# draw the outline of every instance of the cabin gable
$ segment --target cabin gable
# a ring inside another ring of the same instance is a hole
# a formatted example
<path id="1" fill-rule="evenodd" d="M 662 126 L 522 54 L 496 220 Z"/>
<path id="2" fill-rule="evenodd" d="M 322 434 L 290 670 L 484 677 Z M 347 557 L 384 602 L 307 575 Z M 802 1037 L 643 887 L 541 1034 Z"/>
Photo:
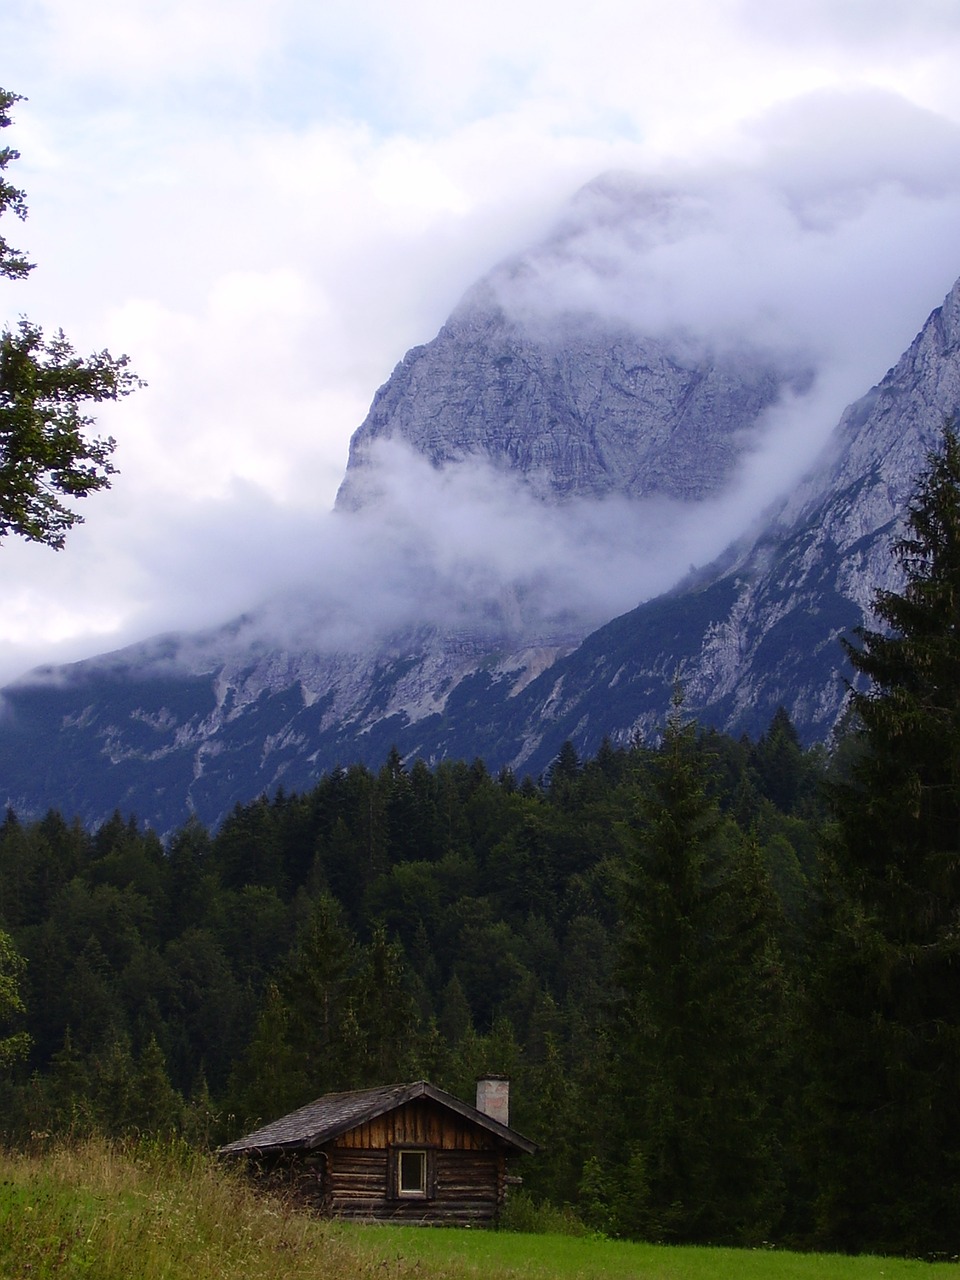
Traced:
<path id="1" fill-rule="evenodd" d="M 378 1150 L 385 1150 L 399 1145 L 422 1146 L 446 1150 L 490 1150 L 495 1148 L 496 1138 L 465 1118 L 425 1097 L 405 1103 L 375 1118 L 360 1124 L 335 1139 L 334 1146 Z"/>

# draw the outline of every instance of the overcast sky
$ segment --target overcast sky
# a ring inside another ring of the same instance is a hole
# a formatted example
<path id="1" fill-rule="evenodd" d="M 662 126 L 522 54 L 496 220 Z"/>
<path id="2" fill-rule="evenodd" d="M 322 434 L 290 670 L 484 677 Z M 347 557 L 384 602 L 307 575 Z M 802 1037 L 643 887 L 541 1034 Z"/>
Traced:
<path id="1" fill-rule="evenodd" d="M 38 264 L 26 283 L 0 282 L 0 318 L 62 326 L 77 348 L 126 352 L 149 387 L 99 417 L 117 441 L 115 487 L 81 505 L 86 518 L 61 553 L 8 540 L 1 546 L 0 681 L 39 662 L 87 656 L 165 629 L 215 624 L 269 594 L 318 577 L 341 552 L 327 518 L 346 460 L 349 436 L 406 348 L 430 340 L 467 287 L 502 258 L 546 236 L 571 193 L 603 170 L 626 169 L 680 185 L 703 173 L 726 192 L 722 225 L 746 227 L 719 268 L 703 273 L 703 240 L 677 270 L 671 311 L 708 310 L 743 278 L 754 319 L 770 310 L 763 280 L 796 298 L 797 331 L 809 336 L 821 307 L 852 354 L 824 391 L 821 419 L 884 374 L 960 272 L 960 6 L 949 0 L 596 0 L 591 6 L 531 0 L 486 0 L 483 6 L 421 0 L 8 0 L 0 8 L 0 85 L 26 96 L 0 141 L 22 152 L 8 176 L 28 193 L 29 221 L 4 221 L 6 236 Z M 793 191 L 792 222 L 780 215 Z"/>

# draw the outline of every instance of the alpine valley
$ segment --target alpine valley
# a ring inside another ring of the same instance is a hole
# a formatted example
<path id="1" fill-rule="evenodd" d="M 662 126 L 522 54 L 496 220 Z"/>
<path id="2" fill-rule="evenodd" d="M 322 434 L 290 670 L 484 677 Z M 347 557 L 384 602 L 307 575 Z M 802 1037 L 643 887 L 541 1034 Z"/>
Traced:
<path id="1" fill-rule="evenodd" d="M 491 770 L 541 774 L 568 739 L 580 753 L 659 732 L 678 680 L 690 714 L 727 732 L 760 735 L 783 705 L 804 741 L 828 740 L 844 709 L 846 672 L 840 638 L 869 620 L 874 593 L 899 581 L 891 547 L 925 457 L 960 404 L 960 283 L 956 284 L 893 368 L 846 411 L 798 484 L 754 511 L 736 495 L 786 409 L 800 417 L 821 373 L 815 356 L 799 344 L 678 322 L 650 327 L 636 309 L 592 306 L 586 282 L 615 277 L 626 254 L 641 264 L 651 244 L 700 231 L 711 213 L 699 203 L 619 177 L 599 180 L 580 194 L 546 242 L 497 268 L 472 289 L 432 342 L 409 352 L 380 391 L 355 435 L 332 522 L 338 546 L 376 547 L 393 603 L 352 611 L 311 585 L 201 635 L 172 634 L 66 667 L 37 670 L 4 689 L 0 737 L 0 798 L 25 818 L 55 807 L 93 826 L 120 809 L 165 834 L 194 814 L 209 826 L 260 793 L 308 789 L 322 772 L 358 761 L 377 769 L 394 746 L 404 760 L 480 757 Z M 490 557 L 462 548 L 457 529 L 486 521 Z M 689 569 L 706 547 L 707 568 Z"/>

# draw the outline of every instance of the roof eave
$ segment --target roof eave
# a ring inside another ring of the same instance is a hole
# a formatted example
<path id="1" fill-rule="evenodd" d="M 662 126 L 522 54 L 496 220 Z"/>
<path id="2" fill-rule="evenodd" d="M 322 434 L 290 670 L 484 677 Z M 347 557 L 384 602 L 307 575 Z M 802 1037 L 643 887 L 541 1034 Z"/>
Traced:
<path id="1" fill-rule="evenodd" d="M 537 1144 L 510 1127 L 503 1124 L 450 1094 L 422 1081 L 423 1087 L 422 1092 L 441 1105 L 445 1105 L 467 1119 L 478 1124 L 505 1142 L 520 1149 L 527 1154 L 535 1154 L 538 1148 Z"/>
<path id="2" fill-rule="evenodd" d="M 535 1154 L 538 1148 L 536 1143 L 452 1095 L 422 1080 L 413 1083 L 386 1097 L 381 1097 L 364 1110 L 336 1123 L 299 1138 L 279 1142 L 253 1143 L 243 1146 L 232 1144 L 220 1149 L 219 1154 L 235 1155 L 272 1152 L 276 1153 L 315 1149 L 339 1137 L 355 1128 L 420 1097 L 427 1097 L 483 1128 L 506 1144 L 525 1154 Z"/>

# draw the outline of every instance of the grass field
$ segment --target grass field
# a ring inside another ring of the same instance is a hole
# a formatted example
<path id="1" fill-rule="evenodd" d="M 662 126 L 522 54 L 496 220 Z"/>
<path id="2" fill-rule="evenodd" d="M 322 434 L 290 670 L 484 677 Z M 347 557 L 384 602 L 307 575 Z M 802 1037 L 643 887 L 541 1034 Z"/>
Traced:
<path id="1" fill-rule="evenodd" d="M 656 1246 L 629 1242 L 550 1236 L 400 1228 L 383 1228 L 393 1239 L 383 1248 L 383 1260 L 417 1261 L 432 1268 L 426 1274 L 452 1277 L 469 1276 L 526 1277 L 532 1280 L 562 1277 L 566 1280 L 798 1280 L 919 1280 L 942 1280 L 960 1277 L 960 1264 L 929 1264 L 916 1261 L 758 1250 Z"/>
<path id="2" fill-rule="evenodd" d="M 263 1196 L 208 1158 L 177 1149 L 122 1150 L 100 1142 L 87 1142 L 36 1156 L 0 1155 L 0 1275 L 21 1280 L 85 1277 L 95 1280 L 471 1280 L 594 1280 L 874 1280 L 960 1280 L 960 1265 L 766 1251 L 658 1247 L 600 1239 L 502 1232 L 358 1226 L 323 1222 Z"/>

